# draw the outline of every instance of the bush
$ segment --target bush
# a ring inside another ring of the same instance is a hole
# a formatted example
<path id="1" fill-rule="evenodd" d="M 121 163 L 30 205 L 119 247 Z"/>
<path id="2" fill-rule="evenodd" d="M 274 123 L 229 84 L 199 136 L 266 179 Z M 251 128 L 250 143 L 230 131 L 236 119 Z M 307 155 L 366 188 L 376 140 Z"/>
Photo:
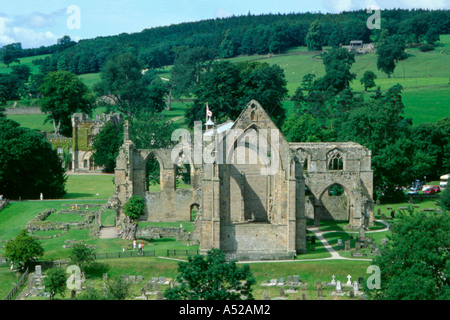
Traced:
<path id="1" fill-rule="evenodd" d="M 439 204 L 443 211 L 450 211 L 450 188 L 446 188 L 439 196 Z"/>
<path id="2" fill-rule="evenodd" d="M 139 216 L 143 214 L 145 206 L 145 202 L 143 198 L 138 196 L 132 196 L 123 207 L 124 211 L 125 214 L 133 220 L 136 220 Z"/>
<path id="3" fill-rule="evenodd" d="M 433 45 L 429 44 L 425 44 L 423 45 L 418 49 L 422 52 L 424 52 L 433 51 L 435 49 Z"/>

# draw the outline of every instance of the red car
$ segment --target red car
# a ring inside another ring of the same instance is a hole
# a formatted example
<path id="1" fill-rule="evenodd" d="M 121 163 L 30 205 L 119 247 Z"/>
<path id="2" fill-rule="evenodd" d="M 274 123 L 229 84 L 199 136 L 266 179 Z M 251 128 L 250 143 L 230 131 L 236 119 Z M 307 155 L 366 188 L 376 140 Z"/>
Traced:
<path id="1" fill-rule="evenodd" d="M 434 186 L 432 187 L 431 188 L 432 192 L 435 193 L 439 193 L 441 191 L 439 186 Z"/>
<path id="2" fill-rule="evenodd" d="M 433 187 L 429 188 L 424 191 L 423 190 L 423 194 L 428 195 L 434 194 L 440 192 L 440 187 L 438 186 L 431 186 Z"/>

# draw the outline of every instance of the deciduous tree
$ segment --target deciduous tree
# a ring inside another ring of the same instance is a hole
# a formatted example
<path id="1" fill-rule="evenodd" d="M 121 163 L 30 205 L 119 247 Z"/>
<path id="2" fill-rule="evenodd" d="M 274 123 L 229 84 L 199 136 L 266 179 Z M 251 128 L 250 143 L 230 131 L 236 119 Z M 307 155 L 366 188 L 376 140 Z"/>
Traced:
<path id="1" fill-rule="evenodd" d="M 188 257 L 188 262 L 180 262 L 178 267 L 179 273 L 177 277 L 177 281 L 180 285 L 166 291 L 164 296 L 170 300 L 253 300 L 252 287 L 256 282 L 248 265 L 244 265 L 240 267 L 233 261 L 227 262 L 224 253 L 219 249 L 211 249 L 206 256 L 197 255 Z"/>

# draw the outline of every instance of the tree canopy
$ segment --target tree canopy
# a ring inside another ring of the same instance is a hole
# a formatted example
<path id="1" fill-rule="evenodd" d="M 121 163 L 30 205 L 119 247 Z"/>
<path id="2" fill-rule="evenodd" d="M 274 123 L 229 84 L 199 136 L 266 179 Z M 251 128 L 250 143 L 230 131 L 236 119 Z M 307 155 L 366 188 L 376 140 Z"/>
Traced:
<path id="1" fill-rule="evenodd" d="M 41 245 L 40 241 L 29 235 L 29 234 L 24 228 L 15 238 L 11 239 L 6 243 L 3 255 L 10 260 L 19 270 L 23 271 L 29 264 L 31 262 L 44 255 L 44 250 Z"/>
<path id="2" fill-rule="evenodd" d="M 38 199 L 40 194 L 43 193 L 45 197 L 54 199 L 62 197 L 65 193 L 65 184 L 66 178 L 64 169 L 62 163 L 55 150 L 53 150 L 49 142 L 38 132 L 22 127 L 16 122 L 12 120 L 0 117 L 0 193 L 6 197 L 12 199 Z"/>
<path id="3" fill-rule="evenodd" d="M 252 287 L 256 282 L 247 264 L 239 268 L 234 261 L 226 262 L 225 255 L 220 249 L 211 249 L 206 256 L 197 255 L 193 257 L 188 257 L 188 262 L 179 262 L 178 273 L 177 280 L 181 285 L 165 291 L 165 297 L 170 300 L 253 300 Z"/>
<path id="4" fill-rule="evenodd" d="M 41 110 L 45 113 L 49 113 L 48 117 L 53 123 L 55 134 L 67 136 L 71 136 L 72 132 L 71 119 L 71 115 L 76 112 L 83 112 L 87 114 L 91 114 L 93 107 L 93 101 L 88 88 L 76 75 L 66 71 L 56 71 L 46 75 L 39 89 L 42 95 L 41 102 Z"/>
<path id="5" fill-rule="evenodd" d="M 435 300 L 448 299 L 450 292 L 450 282 L 449 278 L 450 264 L 448 259 L 450 238 L 450 217 L 448 213 L 415 212 L 411 209 L 400 215 L 399 220 L 391 224 L 392 235 L 385 248 L 381 248 L 381 255 L 376 257 L 372 263 L 381 269 L 380 289 L 369 289 L 365 292 L 373 299 L 390 300 Z"/>

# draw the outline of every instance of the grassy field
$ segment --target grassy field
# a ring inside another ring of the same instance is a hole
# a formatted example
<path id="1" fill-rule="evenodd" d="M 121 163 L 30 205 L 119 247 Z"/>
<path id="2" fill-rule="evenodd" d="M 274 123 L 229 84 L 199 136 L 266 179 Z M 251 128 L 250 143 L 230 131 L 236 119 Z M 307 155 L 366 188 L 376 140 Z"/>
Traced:
<path id="1" fill-rule="evenodd" d="M 33 64 L 32 62 L 33 60 L 42 59 L 51 55 L 39 55 L 41 56 L 36 56 L 20 58 L 19 61 L 20 61 L 20 65 L 26 65 L 31 68 L 31 73 L 34 74 L 39 73 L 39 66 Z M 0 73 L 7 74 L 11 73 L 12 69 L 12 67 L 18 65 L 17 63 L 14 63 L 9 66 L 9 68 L 2 62 L 0 62 Z"/>
<path id="2" fill-rule="evenodd" d="M 66 185 L 66 189 L 67 193 L 64 197 L 64 199 L 90 199 L 94 200 L 107 199 L 114 193 L 114 183 L 113 181 L 114 175 L 110 174 L 96 175 L 91 175 L 73 174 L 68 176 L 68 179 Z"/>

